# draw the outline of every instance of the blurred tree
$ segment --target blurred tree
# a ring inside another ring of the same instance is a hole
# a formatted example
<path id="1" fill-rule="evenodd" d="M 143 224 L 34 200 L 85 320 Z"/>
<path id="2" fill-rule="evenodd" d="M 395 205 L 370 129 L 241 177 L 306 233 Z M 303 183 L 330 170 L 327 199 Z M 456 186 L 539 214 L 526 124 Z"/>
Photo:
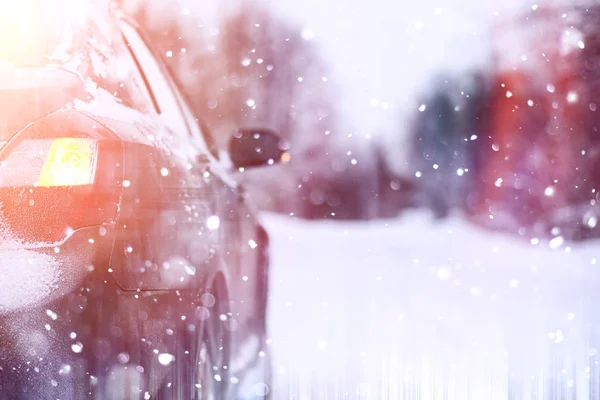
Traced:
<path id="1" fill-rule="evenodd" d="M 413 161 L 423 197 L 421 201 L 442 215 L 449 209 L 464 203 L 470 215 L 483 224 L 524 234 L 555 236 L 561 234 L 573 239 L 600 235 L 597 225 L 597 194 L 600 188 L 600 130 L 598 110 L 600 99 L 600 5 L 591 5 L 583 7 L 554 5 L 545 7 L 499 25 L 494 40 L 493 64 L 486 73 L 478 73 L 458 86 L 451 80 L 434 84 L 416 119 L 413 133 L 415 156 Z M 452 175 L 468 176 L 467 187 Z"/>
<path id="2" fill-rule="evenodd" d="M 275 15 L 258 1 L 240 1 L 218 10 L 216 21 L 211 24 L 201 21 L 202 15 L 182 17 L 181 9 L 174 8 L 157 12 L 156 1 L 142 2 L 131 0 L 136 4 L 129 9 L 144 27 L 160 50 L 199 118 L 211 132 L 219 148 L 225 149 L 230 135 L 240 126 L 262 126 L 275 129 L 291 143 L 291 161 L 286 165 L 269 169 L 268 175 L 272 179 L 266 179 L 263 171 L 247 171 L 242 178 L 266 208 L 287 212 L 298 212 L 304 209 L 304 205 L 297 204 L 297 189 L 311 177 L 320 176 L 320 181 L 332 183 L 337 177 L 332 165 L 343 156 L 338 145 L 339 134 L 336 111 L 336 89 L 327 75 L 328 68 L 313 41 L 303 38 L 301 29 Z"/>
<path id="3" fill-rule="evenodd" d="M 581 81 L 580 88 L 581 92 L 579 105 L 582 131 L 585 135 L 585 143 L 577 150 L 579 154 L 580 170 L 587 172 L 578 178 L 578 199 L 583 202 L 588 202 L 600 189 L 600 76 L 600 5 L 594 5 L 585 8 L 583 12 L 581 29 L 583 37 L 584 47 L 581 51 L 581 61 L 573 73 L 580 76 Z"/>
<path id="4" fill-rule="evenodd" d="M 597 116 L 594 105 L 598 99 L 598 70 L 594 64 L 597 57 L 598 7 L 564 7 L 553 5 L 528 13 L 502 27 L 523 40 L 519 45 L 519 61 L 511 60 L 506 52 L 496 52 L 494 69 L 489 101 L 490 107 L 487 119 L 493 151 L 488 150 L 488 163 L 485 168 L 482 196 L 488 213 L 493 214 L 503 208 L 519 221 L 519 226 L 544 225 L 548 231 L 573 209 L 589 204 L 597 181 L 595 167 L 598 157 Z M 513 36 L 506 38 L 499 34 L 497 41 L 511 45 L 515 43 Z M 581 215 L 575 221 L 579 225 L 583 219 Z"/>
<path id="5" fill-rule="evenodd" d="M 449 213 L 450 209 L 457 206 L 456 193 L 457 186 L 456 169 L 465 167 L 461 160 L 464 134 L 460 130 L 457 93 L 458 89 L 455 80 L 445 77 L 439 77 L 420 107 L 420 114 L 416 120 L 413 135 L 413 144 L 414 148 L 412 164 L 414 167 L 420 189 L 423 205 L 432 209 L 438 217 L 444 217 Z"/>
<path id="6" fill-rule="evenodd" d="M 300 29 L 268 11 L 260 2 L 241 1 L 235 6 L 223 11 L 216 26 L 210 28 L 194 19 L 182 19 L 177 15 L 156 15 L 153 2 L 138 3 L 134 10 L 136 19 L 141 22 L 162 54 L 168 54 L 166 59 L 197 112 L 216 135 L 229 135 L 237 126 L 250 124 L 267 125 L 278 130 L 286 138 L 297 141 L 295 152 L 316 147 L 308 142 L 316 140 L 321 148 L 325 142 L 333 141 L 324 133 L 333 129 L 335 89 L 329 83 L 326 72 L 327 68 L 315 45 L 310 41 L 302 38 Z"/>

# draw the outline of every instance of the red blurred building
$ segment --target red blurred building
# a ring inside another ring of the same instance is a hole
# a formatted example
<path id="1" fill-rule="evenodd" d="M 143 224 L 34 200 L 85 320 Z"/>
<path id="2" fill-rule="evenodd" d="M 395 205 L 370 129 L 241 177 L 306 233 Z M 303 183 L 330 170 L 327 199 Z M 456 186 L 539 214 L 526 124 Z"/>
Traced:
<path id="1" fill-rule="evenodd" d="M 493 35 L 494 49 L 492 76 L 489 82 L 488 101 L 484 124 L 485 130 L 480 142 L 481 164 L 475 214 L 496 221 L 498 225 L 511 222 L 527 227 L 542 220 L 549 224 L 571 210 L 594 205 L 594 190 L 598 181 L 598 119 L 596 109 L 600 99 L 600 6 L 588 8 L 552 8 L 532 10 L 518 18 L 498 24 Z"/>

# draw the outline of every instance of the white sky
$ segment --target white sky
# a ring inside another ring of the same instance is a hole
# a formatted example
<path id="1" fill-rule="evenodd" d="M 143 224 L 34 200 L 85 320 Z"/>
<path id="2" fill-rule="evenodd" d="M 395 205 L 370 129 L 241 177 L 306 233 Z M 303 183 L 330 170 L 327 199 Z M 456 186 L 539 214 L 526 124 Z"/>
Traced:
<path id="1" fill-rule="evenodd" d="M 408 118 L 419 106 L 417 97 L 432 80 L 436 72 L 460 71 L 485 66 L 490 46 L 490 28 L 502 18 L 508 18 L 518 10 L 530 8 L 534 4 L 570 0 L 345 0 L 258 0 L 265 2 L 282 16 L 297 24 L 303 29 L 311 31 L 327 62 L 332 68 L 328 81 L 340 85 L 342 92 L 338 103 L 345 128 L 357 131 L 362 135 L 368 134 L 381 137 L 385 142 L 397 149 L 407 148 L 402 143 Z M 220 1 L 216 0 L 180 0 L 188 7 L 200 12 L 204 21 L 218 15 L 216 8 L 235 7 L 237 0 Z M 162 4 L 172 4 L 175 0 L 165 0 Z M 404 159 L 404 155 L 398 154 L 398 159 Z"/>
<path id="2" fill-rule="evenodd" d="M 497 11 L 503 17 L 517 9 L 549 0 L 369 0 L 261 0 L 285 18 L 289 19 L 304 29 L 311 30 L 327 61 L 333 68 L 330 79 L 343 85 L 344 91 L 344 110 L 354 116 L 356 129 L 374 131 L 387 124 L 382 122 L 381 114 L 371 109 L 371 101 L 389 102 L 391 107 L 414 100 L 414 89 L 428 79 L 433 71 L 466 68 L 485 59 L 487 44 L 485 39 Z M 185 7 L 200 13 L 204 22 L 218 16 L 217 8 L 235 7 L 237 0 L 164 0 L 157 2 L 164 7 L 173 9 L 173 5 L 179 2 Z"/>
<path id="3" fill-rule="evenodd" d="M 394 0 L 304 0 L 300 2 L 292 0 L 266 0 L 282 13 L 295 20 L 307 29 L 311 29 L 333 68 L 333 80 L 341 82 L 344 88 L 345 109 L 354 120 L 354 125 L 362 131 L 374 131 L 388 128 L 392 122 L 396 127 L 400 113 L 393 111 L 415 101 L 415 90 L 430 78 L 434 71 L 465 69 L 485 60 L 488 46 L 486 39 L 496 11 L 503 16 L 516 9 L 518 5 L 528 4 L 528 0 L 487 1 L 483 0 L 422 0 L 418 1 Z M 393 110 L 384 113 L 381 106 L 371 106 L 372 100 L 389 103 Z"/>
<path id="4" fill-rule="evenodd" d="M 403 172 L 409 148 L 405 143 L 409 118 L 419 106 L 417 97 L 430 83 L 436 72 L 460 71 L 484 65 L 488 57 L 490 28 L 501 18 L 507 18 L 519 9 L 530 8 L 538 0 L 369 0 L 263 0 L 271 3 L 274 8 L 301 26 L 314 32 L 314 39 L 322 48 L 328 62 L 333 67 L 331 81 L 341 84 L 344 94 L 340 100 L 345 126 L 356 130 L 362 135 L 371 134 L 382 139 L 388 150 L 389 160 L 398 172 Z"/>

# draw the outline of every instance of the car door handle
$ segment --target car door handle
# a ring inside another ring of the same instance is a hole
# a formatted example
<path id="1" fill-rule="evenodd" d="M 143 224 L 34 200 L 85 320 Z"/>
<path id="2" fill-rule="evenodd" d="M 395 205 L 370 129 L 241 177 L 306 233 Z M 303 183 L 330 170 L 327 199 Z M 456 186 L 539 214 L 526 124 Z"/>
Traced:
<path id="1" fill-rule="evenodd" d="M 207 156 L 203 155 L 198 155 L 195 160 L 195 164 L 193 165 L 192 170 L 195 174 L 200 175 L 204 175 L 205 179 L 207 177 L 207 173 L 211 174 L 210 160 Z"/>
<path id="2" fill-rule="evenodd" d="M 246 200 L 248 194 L 247 189 L 244 184 L 239 184 L 237 187 L 237 195 L 238 201 L 243 202 Z"/>
<path id="3" fill-rule="evenodd" d="M 207 166 L 210 162 L 210 161 L 209 157 L 205 154 L 200 154 L 196 156 L 196 160 L 197 164 L 201 164 L 202 165 L 207 164 Z"/>

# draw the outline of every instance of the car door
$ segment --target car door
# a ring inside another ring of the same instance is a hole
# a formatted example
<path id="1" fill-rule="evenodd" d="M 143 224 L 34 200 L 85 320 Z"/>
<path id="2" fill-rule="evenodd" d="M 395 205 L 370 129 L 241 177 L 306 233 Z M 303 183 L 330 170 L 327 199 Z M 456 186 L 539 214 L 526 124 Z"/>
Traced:
<path id="1" fill-rule="evenodd" d="M 238 355 L 232 363 L 232 371 L 239 371 L 252 362 L 252 356 L 259 352 L 261 344 L 257 332 L 263 332 L 265 320 L 267 288 L 267 267 L 265 257 L 266 235 L 258 226 L 255 210 L 248 203 L 246 193 L 237 183 L 228 169 L 222 164 L 227 164 L 208 155 L 210 162 L 205 171 L 210 180 L 213 190 L 212 195 L 218 199 L 217 207 L 221 228 L 217 250 L 222 273 L 226 276 L 227 280 L 231 316 L 228 320 Z M 187 103 L 182 98 L 181 102 L 184 115 L 190 127 L 191 141 L 200 143 L 202 148 L 207 148 L 202 127 L 198 120 L 194 117 Z M 182 97 L 181 93 L 177 91 L 178 96 Z M 203 154 L 208 154 L 208 148 Z"/>
<path id="2" fill-rule="evenodd" d="M 198 123 L 178 89 L 170 79 L 167 72 L 157 59 L 152 60 L 158 71 L 153 72 L 148 68 L 153 65 L 149 60 L 141 59 L 137 62 L 145 75 L 166 124 L 172 132 L 185 132 L 185 136 L 173 134 L 175 139 L 169 142 L 169 147 L 173 153 L 171 168 L 181 176 L 177 189 L 182 203 L 170 203 L 167 222 L 162 225 L 158 238 L 162 244 L 176 237 L 179 245 L 186 245 L 188 249 L 187 260 L 181 260 L 180 252 L 167 247 L 167 251 L 177 264 L 170 262 L 168 267 L 172 269 L 186 261 L 190 263 L 183 270 L 178 267 L 168 281 L 157 279 L 164 289 L 186 287 L 179 280 L 190 268 L 196 268 L 197 283 L 201 285 L 211 284 L 205 280 L 219 268 L 228 285 L 228 301 L 231 314 L 229 321 L 236 343 L 242 343 L 251 355 L 260 346 L 252 334 L 252 327 L 264 317 L 264 299 L 258 294 L 264 292 L 264 274 L 257 270 L 257 262 L 261 250 L 258 245 L 256 221 L 236 183 L 227 170 L 210 152 Z M 133 27 L 127 24 L 124 29 L 124 34 L 138 58 L 144 57 L 136 47 L 130 31 Z M 141 46 L 141 52 L 151 52 L 147 46 Z M 168 99 L 170 103 L 161 107 L 161 103 Z M 248 360 L 239 360 L 237 364 L 243 364 Z M 157 270 L 163 272 L 160 265 L 156 265 Z M 164 84 L 159 85 L 161 78 Z"/>
<path id="3" fill-rule="evenodd" d="M 112 256 L 122 260 L 122 267 L 115 273 L 120 284 L 126 289 L 163 290 L 199 287 L 203 282 L 218 242 L 219 226 L 215 224 L 216 204 L 209 181 L 202 172 L 202 160 L 198 157 L 199 149 L 190 142 L 188 128 L 172 83 L 169 79 L 167 72 L 156 58 L 144 38 L 133 24 L 123 20 L 121 27 L 123 36 L 148 91 L 155 110 L 154 121 L 150 129 L 142 130 L 140 139 L 124 143 L 124 190 L 117 246 Z"/>

